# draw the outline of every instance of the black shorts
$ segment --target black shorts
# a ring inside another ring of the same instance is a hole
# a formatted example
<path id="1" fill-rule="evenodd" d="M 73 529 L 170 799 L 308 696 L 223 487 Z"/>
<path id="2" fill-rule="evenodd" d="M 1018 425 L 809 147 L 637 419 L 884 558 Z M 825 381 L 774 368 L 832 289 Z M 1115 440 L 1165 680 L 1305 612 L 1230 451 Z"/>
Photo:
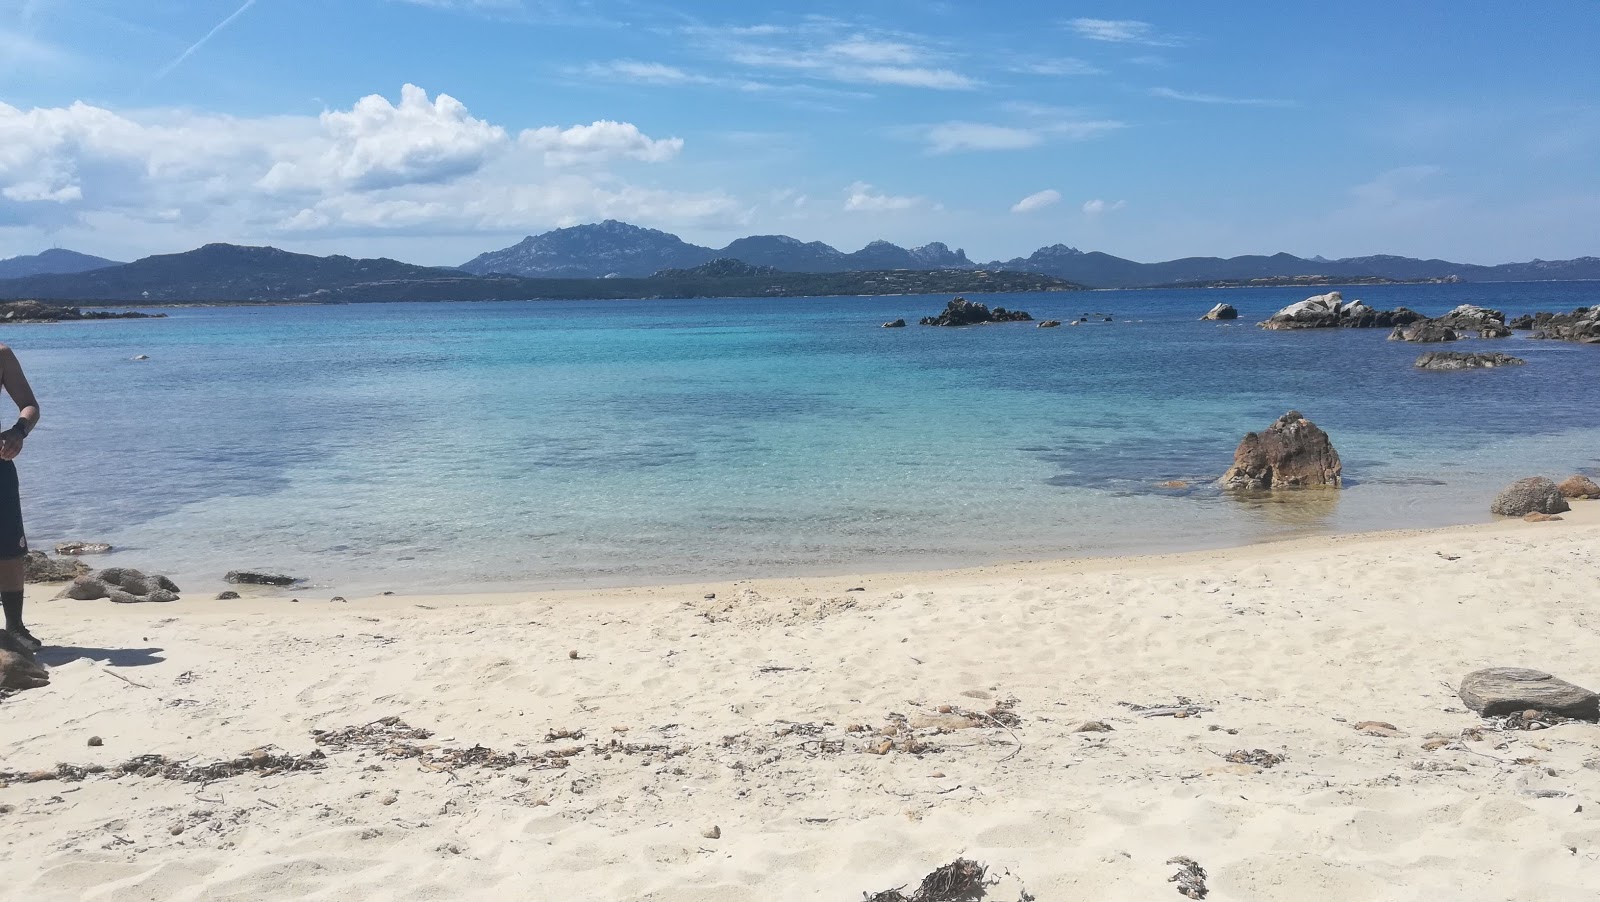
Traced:
<path id="1" fill-rule="evenodd" d="M 12 560 L 26 556 L 28 550 L 22 518 L 18 475 L 13 461 L 0 461 L 0 560 Z"/>

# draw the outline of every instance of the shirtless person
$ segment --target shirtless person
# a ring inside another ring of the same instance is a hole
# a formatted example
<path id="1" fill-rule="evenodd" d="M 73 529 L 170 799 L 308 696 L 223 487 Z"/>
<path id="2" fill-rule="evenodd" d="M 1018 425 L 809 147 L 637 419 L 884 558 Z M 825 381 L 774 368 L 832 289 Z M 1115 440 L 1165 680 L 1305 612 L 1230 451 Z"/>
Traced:
<path id="1" fill-rule="evenodd" d="M 38 422 L 40 413 L 37 401 L 14 352 L 7 346 L 0 344 L 0 389 L 10 396 L 19 408 L 19 418 L 13 426 L 0 432 L 0 605 L 3 605 L 5 630 L 28 647 L 36 650 L 43 646 L 26 628 L 22 619 L 25 573 L 25 558 L 28 550 L 22 519 L 18 475 L 13 461 L 23 450 L 24 440 Z"/>

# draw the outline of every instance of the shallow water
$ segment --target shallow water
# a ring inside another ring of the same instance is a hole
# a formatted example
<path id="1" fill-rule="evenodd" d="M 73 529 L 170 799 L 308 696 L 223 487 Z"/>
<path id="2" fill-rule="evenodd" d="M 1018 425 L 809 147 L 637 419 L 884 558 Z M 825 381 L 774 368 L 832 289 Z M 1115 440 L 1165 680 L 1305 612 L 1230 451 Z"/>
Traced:
<path id="1" fill-rule="evenodd" d="M 1445 374 L 1414 371 L 1419 345 L 1387 342 L 1384 329 L 1267 333 L 1252 324 L 1310 292 L 1302 288 L 1003 295 L 982 300 L 1065 321 L 1096 312 L 1113 318 L 1045 331 L 1020 323 L 964 329 L 879 329 L 881 321 L 936 313 L 947 297 L 406 304 L 175 310 L 167 320 L 6 327 L 0 334 L 21 356 L 46 412 L 20 463 L 31 544 L 43 549 L 65 538 L 108 541 L 125 550 L 103 561 L 155 569 L 207 588 L 234 566 L 273 567 L 348 591 L 606 584 L 971 564 L 990 561 L 1219 546 L 1312 532 L 1437 525 L 1487 520 L 1488 498 L 1508 480 L 1539 471 L 1555 476 L 1600 466 L 1599 347 L 1514 339 L 1477 343 L 1527 358 L 1526 368 Z M 1243 432 L 1260 429 L 1294 407 L 1331 433 L 1351 484 L 1330 500 L 1241 504 L 1212 488 Z M 1381 308 L 1404 305 L 1434 316 L 1460 303 L 1484 303 L 1512 314 L 1600 303 L 1600 282 L 1371 286 L 1344 292 Z M 1236 324 L 1200 323 L 1199 314 L 1225 300 L 1243 313 Z M 1192 482 L 1188 492 L 1156 488 L 1166 479 Z"/>

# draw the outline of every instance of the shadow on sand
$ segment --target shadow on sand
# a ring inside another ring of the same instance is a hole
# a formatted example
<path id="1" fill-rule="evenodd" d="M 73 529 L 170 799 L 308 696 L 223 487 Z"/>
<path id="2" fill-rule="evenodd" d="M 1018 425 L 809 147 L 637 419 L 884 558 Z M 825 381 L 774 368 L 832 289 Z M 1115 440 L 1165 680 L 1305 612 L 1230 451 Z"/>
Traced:
<path id="1" fill-rule="evenodd" d="M 115 667 L 138 667 L 162 662 L 166 659 L 161 655 L 163 648 L 115 649 L 93 648 L 67 646 L 47 646 L 37 653 L 38 663 L 54 667 L 82 658 L 100 661 Z"/>

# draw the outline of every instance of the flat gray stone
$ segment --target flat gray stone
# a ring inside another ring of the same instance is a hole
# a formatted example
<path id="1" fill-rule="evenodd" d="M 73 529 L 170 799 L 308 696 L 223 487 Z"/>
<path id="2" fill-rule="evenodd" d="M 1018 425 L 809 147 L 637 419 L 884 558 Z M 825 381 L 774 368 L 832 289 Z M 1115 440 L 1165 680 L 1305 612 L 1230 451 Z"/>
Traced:
<path id="1" fill-rule="evenodd" d="M 1476 671 L 1463 678 L 1458 695 L 1471 710 L 1488 717 L 1502 716 L 1526 710 L 1544 711 L 1567 717 L 1594 721 L 1600 718 L 1600 695 L 1541 671 L 1519 668 L 1497 667 Z"/>

